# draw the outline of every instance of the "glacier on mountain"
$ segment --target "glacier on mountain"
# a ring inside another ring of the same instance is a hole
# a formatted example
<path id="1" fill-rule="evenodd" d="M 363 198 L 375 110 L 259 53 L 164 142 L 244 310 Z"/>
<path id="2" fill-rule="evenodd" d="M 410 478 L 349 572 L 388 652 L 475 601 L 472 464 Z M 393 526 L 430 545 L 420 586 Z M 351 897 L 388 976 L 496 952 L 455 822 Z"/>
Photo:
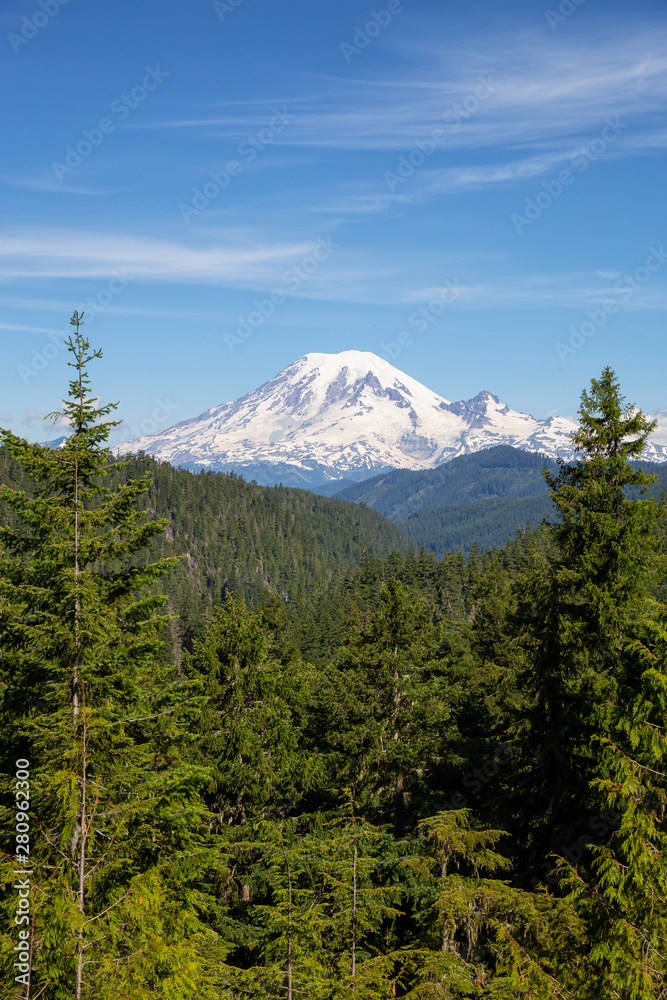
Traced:
<path id="1" fill-rule="evenodd" d="M 120 453 L 143 451 L 171 464 L 196 469 L 236 472 L 259 482 L 317 486 L 336 479 L 359 480 L 390 468 L 431 469 L 459 455 L 503 444 L 570 460 L 574 455 L 569 437 L 577 425 L 563 416 L 540 420 L 512 409 L 486 390 L 467 401 L 451 402 L 372 353 L 350 350 L 335 354 L 311 353 L 299 359 L 263 385 L 232 402 L 224 403 L 167 429 L 114 447 Z M 655 461 L 667 461 L 667 445 L 650 444 L 645 457 Z"/>

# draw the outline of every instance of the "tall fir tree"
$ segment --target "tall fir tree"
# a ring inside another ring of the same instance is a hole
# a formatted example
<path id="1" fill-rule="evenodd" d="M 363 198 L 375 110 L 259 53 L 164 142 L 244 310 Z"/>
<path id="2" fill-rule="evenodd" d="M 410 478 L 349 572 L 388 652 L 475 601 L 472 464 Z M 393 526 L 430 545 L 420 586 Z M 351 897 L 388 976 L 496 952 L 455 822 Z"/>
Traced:
<path id="1" fill-rule="evenodd" d="M 163 598 L 151 595 L 149 586 L 175 562 L 170 558 L 140 568 L 136 557 L 165 527 L 136 508 L 148 482 L 127 482 L 113 492 L 103 482 L 115 466 L 105 445 L 114 422 L 106 419 L 118 404 L 99 405 L 90 387 L 87 365 L 101 356 L 81 333 L 82 317 L 75 313 L 71 321 L 74 331 L 67 343 L 73 376 L 62 412 L 50 415 L 65 422 L 72 431 L 61 449 L 42 448 L 3 430 L 3 442 L 36 484 L 32 493 L 8 487 L 0 488 L 0 501 L 14 512 L 17 526 L 1 528 L 0 605 L 2 637 L 2 753 L 7 774 L 17 750 L 32 762 L 30 807 L 34 951 L 30 995 L 81 1000 L 88 997 L 190 996 L 197 983 L 203 996 L 212 996 L 212 969 L 223 960 L 224 950 L 202 917 L 208 905 L 197 884 L 197 870 L 214 863 L 207 846 L 207 815 L 199 792 L 209 777 L 186 764 L 183 735 L 176 722 L 178 701 L 169 694 L 169 677 L 155 664 Z M 11 960 L 11 930 L 3 936 L 3 959 Z M 2 819 L 5 829 L 10 816 L 7 799 Z M 11 908 L 11 889 L 5 898 L 5 912 Z"/>
<path id="2" fill-rule="evenodd" d="M 592 781 L 605 798 L 609 811 L 615 811 L 619 818 L 611 840 L 595 846 L 591 873 L 561 856 L 559 871 L 584 924 L 582 958 L 577 967 L 577 997 L 586 1000 L 607 996 L 627 1000 L 663 1000 L 667 995 L 667 737 L 664 724 L 667 707 L 667 609 L 658 606 L 653 617 L 646 624 L 643 636 L 632 641 L 629 652 L 637 655 L 640 671 L 637 681 L 624 686 L 622 699 L 608 710 L 605 729 L 593 742 L 598 774 Z"/>
<path id="3" fill-rule="evenodd" d="M 304 757 L 299 744 L 300 731 L 297 717 L 302 678 L 298 662 L 291 659 L 271 604 L 262 611 L 250 611 L 241 599 L 229 596 L 210 624 L 204 640 L 196 645 L 192 657 L 187 659 L 187 669 L 191 676 L 199 678 L 206 700 L 198 726 L 197 755 L 202 764 L 211 769 L 215 781 L 208 800 L 220 827 L 241 826 L 255 820 L 283 817 L 298 802 L 301 792 L 317 779 L 316 772 Z"/>
<path id="4" fill-rule="evenodd" d="M 402 837 L 406 827 L 406 816 L 425 808 L 436 771 L 441 767 L 447 741 L 451 736 L 449 687 L 439 660 L 442 637 L 440 627 L 434 623 L 434 610 L 393 577 L 381 588 L 379 607 L 362 619 L 351 624 L 341 649 L 326 675 L 322 691 L 322 709 L 327 719 L 330 762 L 338 781 L 350 787 L 363 808 L 382 822 L 392 822 L 397 836 Z"/>
<path id="5" fill-rule="evenodd" d="M 631 663 L 624 649 L 646 616 L 647 598 L 662 563 L 658 527 L 663 513 L 646 491 L 653 479 L 636 465 L 656 424 L 624 399 L 614 372 L 607 367 L 581 396 L 580 425 L 571 438 L 579 457 L 570 464 L 560 461 L 557 475 L 544 472 L 559 519 L 552 529 L 554 552 L 545 573 L 538 572 L 520 594 L 522 622 L 526 669 L 520 681 L 534 699 L 521 725 L 513 799 L 520 814 L 515 830 L 528 849 L 527 860 L 534 880 L 550 852 L 576 842 L 582 831 L 588 828 L 590 814 L 601 808 L 601 799 L 589 786 L 596 770 L 589 742 L 603 728 L 606 710 L 617 701 Z M 532 816 L 525 809 L 525 796 L 530 795 Z"/>

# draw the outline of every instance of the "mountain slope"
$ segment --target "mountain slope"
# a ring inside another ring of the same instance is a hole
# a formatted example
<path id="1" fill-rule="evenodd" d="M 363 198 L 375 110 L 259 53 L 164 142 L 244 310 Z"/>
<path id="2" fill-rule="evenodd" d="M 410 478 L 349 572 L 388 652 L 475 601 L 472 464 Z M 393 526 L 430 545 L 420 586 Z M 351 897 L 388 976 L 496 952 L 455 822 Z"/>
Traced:
<path id="1" fill-rule="evenodd" d="M 556 468 L 555 463 L 541 455 L 501 445 L 468 455 L 458 457 L 432 470 L 415 471 L 407 470 L 395 470 L 350 486 L 336 494 L 337 498 L 357 502 L 362 502 L 388 517 L 407 517 L 416 511 L 426 508 L 503 497 L 525 497 L 548 493 L 542 472 L 545 465 L 552 471 Z"/>
<path id="2" fill-rule="evenodd" d="M 503 548 L 519 533 L 528 527 L 535 529 L 543 520 L 554 521 L 555 509 L 548 494 L 518 498 L 510 496 L 471 501 L 467 503 L 447 505 L 422 509 L 405 518 L 391 518 L 392 522 L 418 547 L 422 546 L 440 558 L 447 552 L 460 551 L 468 554 L 475 544 L 481 552 L 494 548 Z"/>
<path id="3" fill-rule="evenodd" d="M 553 520 L 555 513 L 542 472 L 544 465 L 553 472 L 556 464 L 546 457 L 505 446 L 498 446 L 478 453 L 458 457 L 436 469 L 420 471 L 398 470 L 349 486 L 336 495 L 340 498 L 364 504 L 390 518 L 415 544 L 431 550 L 438 556 L 453 550 L 469 551 L 474 542 L 481 549 L 503 546 L 529 523 L 533 528 L 543 520 Z M 642 461 L 641 466 L 649 474 L 656 474 L 657 480 L 650 492 L 657 498 L 667 490 L 667 466 Z"/>
<path id="4" fill-rule="evenodd" d="M 202 593 L 213 606 L 219 604 L 225 591 L 238 592 L 251 601 L 259 600 L 265 587 L 290 598 L 316 581 L 330 578 L 334 570 L 360 565 L 365 551 L 382 559 L 396 551 L 406 555 L 413 547 L 397 528 L 376 512 L 365 507 L 295 489 L 253 485 L 234 475 L 207 473 L 198 475 L 160 463 L 141 454 L 107 479 L 110 486 L 148 473 L 152 486 L 141 502 L 156 517 L 166 517 L 169 523 L 165 533 L 154 540 L 147 558 L 154 559 L 169 555 L 186 555 L 178 568 L 163 581 L 178 610 L 185 594 L 196 603 Z M 32 491 L 31 481 L 4 449 L 0 447 L 0 483 Z M 11 510 L 0 504 L 0 523 L 18 526 Z"/>
<path id="5" fill-rule="evenodd" d="M 375 473 L 395 468 L 432 469 L 455 457 L 503 444 L 553 456 L 572 457 L 569 437 L 575 425 L 561 416 L 542 421 L 512 410 L 489 392 L 482 392 L 469 401 L 450 402 L 375 355 L 357 350 L 334 354 L 307 354 L 263 385 L 233 402 L 224 403 L 167 430 L 117 446 L 120 452 L 143 450 L 169 463 L 195 468 L 234 471 L 261 482 L 316 486 L 338 479 L 362 480 Z"/>

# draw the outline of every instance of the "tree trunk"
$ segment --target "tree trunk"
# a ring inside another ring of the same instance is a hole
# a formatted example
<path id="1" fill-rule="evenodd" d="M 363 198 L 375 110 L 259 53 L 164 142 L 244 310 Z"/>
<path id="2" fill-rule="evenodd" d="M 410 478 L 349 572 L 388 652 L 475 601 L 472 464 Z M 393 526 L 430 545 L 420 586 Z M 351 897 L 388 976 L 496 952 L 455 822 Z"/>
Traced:
<path id="1" fill-rule="evenodd" d="M 450 951 L 450 937 L 447 928 L 446 919 L 443 919 L 442 937 L 441 948 L 442 952 L 446 952 Z M 441 867 L 441 880 L 443 884 L 443 890 L 444 888 L 444 883 L 447 872 L 447 861 L 443 860 Z"/>
<path id="2" fill-rule="evenodd" d="M 404 833 L 405 825 L 404 775 L 402 766 L 398 762 L 396 772 L 394 797 L 395 833 L 397 838 L 402 838 Z M 401 736 L 400 731 L 399 716 L 401 704 L 400 685 L 398 666 L 395 667 L 393 679 L 394 683 L 393 690 L 393 739 L 397 745 Z M 394 656 L 396 659 L 398 652 L 397 647 L 394 647 Z"/>
<path id="3" fill-rule="evenodd" d="M 85 864 L 86 860 L 85 847 L 86 765 L 86 725 L 84 700 L 81 771 L 81 795 L 72 837 L 72 856 L 74 860 L 78 848 L 79 855 L 77 865 L 77 906 L 81 916 L 81 926 L 77 934 L 77 950 L 75 1000 L 81 1000 L 83 979 L 84 936 L 83 919 L 85 908 Z M 74 665 L 72 683 L 72 709 L 75 740 L 81 708 L 81 703 L 84 699 L 82 681 L 79 673 L 80 665 L 80 616 L 81 612 L 80 581 L 81 571 L 79 549 L 80 545 L 79 530 L 79 457 L 77 440 L 75 444 L 74 509 L 74 568 L 75 580 L 74 649 Z M 79 387 L 80 423 L 83 423 L 83 387 L 81 379 L 81 369 L 79 366 Z M 75 435 L 80 434 L 80 424 L 75 430 Z M 82 356 L 79 345 L 79 362 Z"/>
<path id="4" fill-rule="evenodd" d="M 288 977 L 287 996 L 287 1000 L 293 1000 L 292 950 L 292 889 L 291 870 L 288 856 L 283 842 L 283 852 L 287 869 L 288 883 L 288 930 L 287 971 Z"/>
<path id="5" fill-rule="evenodd" d="M 85 704 L 85 694 L 82 688 L 84 709 L 83 718 L 82 754 L 82 785 L 80 819 L 80 843 L 78 865 L 78 881 L 77 902 L 82 921 L 82 925 L 78 932 L 77 939 L 77 962 L 75 999 L 80 1000 L 82 993 L 82 979 L 85 942 L 84 938 L 83 919 L 85 908 L 85 875 L 86 853 L 86 770 L 87 762 Z"/>
<path id="6" fill-rule="evenodd" d="M 353 854 L 353 882 L 352 905 L 352 931 L 351 954 L 351 989 L 356 990 L 355 978 L 356 974 L 356 922 L 357 900 L 357 879 L 356 875 L 357 869 L 357 855 L 356 834 L 355 832 Z"/>

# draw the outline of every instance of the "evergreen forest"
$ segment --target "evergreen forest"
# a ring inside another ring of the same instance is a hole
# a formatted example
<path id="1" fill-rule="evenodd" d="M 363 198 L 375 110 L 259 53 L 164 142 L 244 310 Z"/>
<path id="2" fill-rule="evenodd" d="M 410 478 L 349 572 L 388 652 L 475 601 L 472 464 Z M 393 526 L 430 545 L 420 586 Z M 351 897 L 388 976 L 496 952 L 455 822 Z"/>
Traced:
<path id="1" fill-rule="evenodd" d="M 550 501 L 554 516 L 491 549 L 486 543 L 425 547 L 398 528 L 443 509 L 412 506 L 412 493 L 399 483 L 400 524 L 369 507 L 283 487 L 262 487 L 233 475 L 186 473 L 139 454 L 119 463 L 107 447 L 117 405 L 99 402 L 92 381 L 102 353 L 90 346 L 76 312 L 68 345 L 70 379 L 61 413 L 72 429 L 62 448 L 53 450 L 1 431 L 0 490 L 0 997 L 34 1000 L 279 1000 L 394 1000 L 648 1000 L 667 997 L 667 624 L 665 503 L 640 457 L 655 424 L 625 399 L 615 373 L 607 367 L 582 393 L 574 461 L 546 464 L 527 456 L 516 486 L 528 502 Z M 437 502 L 461 507 L 453 486 L 437 482 Z M 504 472 L 495 503 L 512 503 Z M 545 494 L 529 492 L 542 476 Z"/>

